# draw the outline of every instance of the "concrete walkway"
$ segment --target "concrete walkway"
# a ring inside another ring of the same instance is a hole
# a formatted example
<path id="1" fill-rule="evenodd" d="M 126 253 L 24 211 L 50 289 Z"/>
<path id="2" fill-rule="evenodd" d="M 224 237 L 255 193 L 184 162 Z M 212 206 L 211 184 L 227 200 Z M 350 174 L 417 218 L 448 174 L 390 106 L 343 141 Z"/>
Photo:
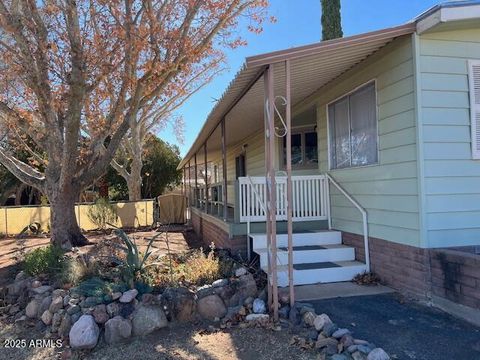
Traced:
<path id="1" fill-rule="evenodd" d="M 395 291 L 388 287 L 380 285 L 370 286 L 363 286 L 350 282 L 338 282 L 336 283 L 330 283 L 309 285 L 295 286 L 295 297 L 296 301 L 305 301 L 327 299 L 342 297 L 373 295 L 392 293 Z M 288 293 L 288 287 L 280 289 L 280 293 L 284 292 Z"/>
<path id="2" fill-rule="evenodd" d="M 480 360 L 480 329 L 469 324 L 437 309 L 424 306 L 415 302 L 404 302 L 398 294 L 381 294 L 372 296 L 359 296 L 309 301 L 315 308 L 317 313 L 327 313 L 338 326 L 349 328 L 355 337 L 373 342 L 376 346 L 384 348 L 394 359 L 401 360 Z"/>

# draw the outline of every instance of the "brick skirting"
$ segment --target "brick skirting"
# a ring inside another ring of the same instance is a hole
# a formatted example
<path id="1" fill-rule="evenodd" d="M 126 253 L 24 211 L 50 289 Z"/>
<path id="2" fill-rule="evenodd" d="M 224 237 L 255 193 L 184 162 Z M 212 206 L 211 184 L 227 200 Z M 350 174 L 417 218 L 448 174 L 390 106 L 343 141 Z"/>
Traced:
<path id="1" fill-rule="evenodd" d="M 209 221 L 209 216 L 203 214 L 203 216 L 192 210 L 191 217 L 191 223 L 195 232 L 201 239 L 205 248 L 208 248 L 212 242 L 214 243 L 216 248 L 221 249 L 229 249 L 233 255 L 239 255 L 243 257 L 246 257 L 247 247 L 246 236 L 237 236 L 230 238 L 229 234 L 223 229 L 217 225 L 216 225 L 214 221 Z"/>
<path id="2" fill-rule="evenodd" d="M 480 255 L 457 249 L 424 249 L 370 237 L 369 239 L 371 270 L 378 275 L 385 284 L 402 292 L 429 299 L 432 294 L 470 307 L 480 309 Z M 362 235 L 343 232 L 342 237 L 344 244 L 355 247 L 357 260 L 365 261 L 364 243 Z"/>

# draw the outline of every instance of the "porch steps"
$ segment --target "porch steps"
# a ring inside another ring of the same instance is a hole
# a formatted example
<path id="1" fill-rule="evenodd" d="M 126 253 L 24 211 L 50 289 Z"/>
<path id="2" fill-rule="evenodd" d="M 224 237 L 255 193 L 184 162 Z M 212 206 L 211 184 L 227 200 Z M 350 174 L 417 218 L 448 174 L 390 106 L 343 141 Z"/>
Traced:
<path id="1" fill-rule="evenodd" d="M 355 260 L 355 248 L 343 245 L 341 241 L 341 232 L 335 231 L 322 230 L 318 231 L 298 233 L 293 233 L 293 277 L 295 285 L 301 285 L 347 281 L 351 280 L 359 273 L 366 271 L 366 265 Z M 277 260 L 278 286 L 283 287 L 288 285 L 288 234 L 277 234 Z M 260 255 L 260 263 L 261 267 L 265 272 L 267 269 L 267 264 L 266 234 L 250 234 L 253 241 L 252 250 Z"/>

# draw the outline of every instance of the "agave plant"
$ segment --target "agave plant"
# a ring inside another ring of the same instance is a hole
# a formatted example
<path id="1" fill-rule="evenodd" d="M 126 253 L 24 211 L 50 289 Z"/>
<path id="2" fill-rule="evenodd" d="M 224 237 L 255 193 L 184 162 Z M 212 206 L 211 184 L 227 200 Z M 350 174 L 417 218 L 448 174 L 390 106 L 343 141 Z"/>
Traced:
<path id="1" fill-rule="evenodd" d="M 124 231 L 120 229 L 116 229 L 115 234 L 124 242 L 125 246 L 118 246 L 126 253 L 126 260 L 122 263 L 126 270 L 126 275 L 131 286 L 133 287 L 133 283 L 137 276 L 144 271 L 148 259 L 154 251 L 150 251 L 151 246 L 157 237 L 161 235 L 160 233 L 152 237 L 149 242 L 146 250 L 143 256 L 138 249 L 134 238 L 132 242 L 132 240 Z"/>

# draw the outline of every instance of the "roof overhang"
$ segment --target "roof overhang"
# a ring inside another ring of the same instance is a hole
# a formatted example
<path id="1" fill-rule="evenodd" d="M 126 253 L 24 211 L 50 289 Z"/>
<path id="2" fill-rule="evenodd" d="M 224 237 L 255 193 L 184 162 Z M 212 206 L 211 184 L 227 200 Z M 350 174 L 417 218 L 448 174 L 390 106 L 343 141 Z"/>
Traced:
<path id="1" fill-rule="evenodd" d="M 403 25 L 362 34 L 264 54 L 249 57 L 229 85 L 208 116 L 194 143 L 180 163 L 178 169 L 184 167 L 192 157 L 200 151 L 207 141 L 209 150 L 219 150 L 220 121 L 225 118 L 227 129 L 227 145 L 240 141 L 247 131 L 253 132 L 263 127 L 263 84 L 260 80 L 267 66 L 273 66 L 276 87 L 282 80 L 281 64 L 290 59 L 292 76 L 291 87 L 293 106 L 330 82 L 398 37 L 416 33 L 447 30 L 453 27 L 458 27 L 460 23 L 470 27 L 474 23 L 476 27 L 480 18 L 480 0 L 470 0 L 466 1 L 453 1 L 434 6 L 408 23 Z M 276 94 L 282 93 L 275 89 Z"/>
<path id="2" fill-rule="evenodd" d="M 443 31 L 448 30 L 455 26 L 457 26 L 459 22 L 466 24 L 476 24 L 477 26 L 480 18 L 480 0 L 472 0 L 462 1 L 452 1 L 436 5 L 414 19 L 417 25 L 416 33 L 421 34 L 430 31 Z"/>

